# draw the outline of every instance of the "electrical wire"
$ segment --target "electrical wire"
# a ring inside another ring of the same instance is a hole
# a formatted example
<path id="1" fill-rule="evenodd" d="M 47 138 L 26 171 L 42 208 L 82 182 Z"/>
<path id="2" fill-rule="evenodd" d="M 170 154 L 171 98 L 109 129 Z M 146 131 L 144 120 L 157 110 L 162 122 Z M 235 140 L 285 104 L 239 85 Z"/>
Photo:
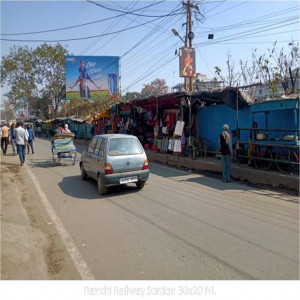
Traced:
<path id="1" fill-rule="evenodd" d="M 123 92 L 127 91 L 127 90 L 135 85 L 146 78 L 150 75 L 156 74 L 154 73 L 158 71 L 162 68 L 171 62 L 178 57 L 174 57 L 172 58 L 166 62 L 165 62 L 156 68 L 151 70 L 151 72 L 149 72 L 138 80 L 133 83 L 134 84 L 128 85 L 124 90 L 123 88 Z"/>
<path id="2" fill-rule="evenodd" d="M 109 42 L 113 40 L 116 36 L 120 34 L 121 33 L 118 33 L 116 34 L 107 42 L 100 47 L 95 50 L 92 54 L 96 53 L 98 51 L 108 44 Z M 139 16 L 134 16 L 136 17 L 132 20 L 133 19 L 130 19 L 130 23 L 127 25 L 125 26 L 128 26 L 134 22 L 135 22 L 138 17 Z M 132 1 L 135 2 L 135 6 L 137 3 L 136 1 Z M 144 12 L 146 10 L 145 8 Z"/>
<path id="3" fill-rule="evenodd" d="M 88 46 L 85 49 L 82 53 L 86 53 L 86 52 L 91 50 L 91 48 L 97 45 L 104 37 L 98 37 Z M 105 33 L 109 32 L 109 30 L 118 24 L 125 16 L 125 15 L 118 18 L 111 23 L 110 26 L 108 26 L 104 32 Z M 101 47 L 93 51 L 90 55 L 92 55 L 101 49 L 106 44 L 110 41 L 117 35 L 121 33 L 117 33 L 116 35 L 112 36 L 110 40 L 106 43 L 105 44 L 103 43 Z M 136 1 L 132 1 L 127 7 L 126 9 L 128 10 L 134 8 L 137 4 L 137 2 Z"/>
<path id="4" fill-rule="evenodd" d="M 260 41 L 253 41 L 251 42 L 240 42 L 222 43 L 222 45 L 226 45 L 229 44 L 227 45 L 236 44 L 255 44 L 253 43 L 258 44 L 272 44 L 275 42 L 273 41 L 268 41 L 264 42 Z M 276 40 L 277 43 L 287 43 L 291 42 L 291 40 Z M 299 42 L 300 40 L 292 40 L 295 42 Z M 261 36 L 257 36 L 255 37 L 259 37 Z M 299 31 L 298 29 L 297 31 Z"/>
<path id="5" fill-rule="evenodd" d="M 261 28 L 265 28 L 262 30 L 258 30 L 260 29 L 259 27 L 256 31 L 250 30 L 252 31 L 246 31 L 230 35 L 214 42 L 209 43 L 211 46 L 211 44 L 215 44 L 220 42 L 243 37 L 248 37 L 256 33 L 264 32 L 272 30 L 279 28 L 285 27 L 291 25 L 297 24 L 300 22 L 294 22 L 287 24 L 273 27 L 266 30 L 265 27 L 261 27 Z M 207 43 L 194 43 L 195 47 L 200 46 Z M 247 33 L 250 32 L 252 33 Z"/>
<path id="6" fill-rule="evenodd" d="M 255 24 L 266 22 L 277 22 L 281 19 L 275 19 L 267 21 L 267 20 L 264 19 L 270 19 L 268 18 L 280 15 L 281 16 L 286 13 L 294 11 L 297 6 L 296 6 L 285 10 L 262 16 L 252 19 L 247 20 L 242 22 L 235 23 L 230 25 L 219 27 L 214 28 L 214 32 L 218 32 L 234 28 L 243 27 L 241 26 Z M 211 30 L 213 28 L 207 28 L 207 29 Z M 202 25 L 201 28 L 204 28 Z M 196 33 L 198 32 L 196 31 L 195 31 Z M 285 17 L 288 18 L 290 17 Z"/>
<path id="7" fill-rule="evenodd" d="M 5 36 L 10 35 L 8 36 L 23 35 L 29 35 L 45 33 L 59 31 L 77 28 L 80 27 L 94 24 L 106 21 L 130 14 L 128 12 L 124 12 L 116 16 L 109 17 L 104 19 L 100 19 L 95 21 L 79 24 L 70 26 L 52 29 L 47 30 L 30 32 L 16 33 L 0 33 L 0 35 Z M 133 11 L 133 12 L 142 10 L 149 7 L 160 4 L 162 2 L 166 1 L 167 0 L 162 0 L 164 1 L 156 2 L 153 4 L 145 6 L 146 7 L 139 8 Z"/>
<path id="8" fill-rule="evenodd" d="M 206 19 L 208 19 L 218 15 L 224 12 L 232 9 L 241 5 L 243 5 L 250 1 L 251 0 L 248 0 L 244 1 L 236 5 L 223 10 L 218 13 L 215 14 L 207 17 Z"/>
<path id="9" fill-rule="evenodd" d="M 132 12 L 126 12 L 129 14 L 137 16 L 146 17 L 156 18 L 159 17 L 165 17 L 175 15 L 178 15 L 174 13 L 163 15 L 149 15 L 139 14 Z M 117 9 L 107 7 L 101 4 L 95 2 L 91 0 L 85 0 L 88 2 L 98 6 L 107 10 L 119 12 L 124 13 L 124 11 Z M 157 2 L 160 3 L 165 1 L 167 0 L 162 0 L 164 1 Z"/>
<path id="10" fill-rule="evenodd" d="M 225 1 L 228 1 L 226 0 L 222 0 L 222 2 L 221 0 L 219 4 L 217 4 L 217 5 L 206 12 L 207 14 L 215 9 L 221 5 L 224 4 Z"/>
<path id="11" fill-rule="evenodd" d="M 123 54 L 121 57 L 122 58 L 134 50 L 139 46 L 143 44 L 146 40 L 150 39 L 151 36 L 155 36 L 156 33 L 157 35 L 157 28 L 164 26 L 166 23 L 170 24 L 169 22 L 169 18 L 165 18 L 167 19 L 163 20 L 158 24 L 157 24 L 155 28 L 154 28 L 149 32 L 139 41 Z M 144 49 L 150 43 L 152 43 L 152 41 L 149 41 L 149 43 L 145 45 Z M 174 9 L 174 10 L 177 9 L 178 6 L 177 5 Z M 134 58 L 136 59 L 136 54 Z M 142 55 L 141 52 L 140 55 Z M 159 45 L 159 40 L 158 43 Z"/>
<path id="12" fill-rule="evenodd" d="M 124 32 L 132 29 L 137 28 L 156 21 L 160 19 L 160 17 L 155 19 L 154 19 L 144 23 L 129 27 L 125 29 L 112 32 L 104 34 L 100 34 L 86 37 L 72 38 L 65 39 L 49 40 L 45 40 L 37 39 L 33 40 L 17 39 L 13 39 L 1 38 L 0 40 L 4 41 L 17 42 L 44 42 L 62 42 L 71 41 L 84 40 L 91 39 L 97 37 L 106 36 L 118 33 L 120 32 Z"/>

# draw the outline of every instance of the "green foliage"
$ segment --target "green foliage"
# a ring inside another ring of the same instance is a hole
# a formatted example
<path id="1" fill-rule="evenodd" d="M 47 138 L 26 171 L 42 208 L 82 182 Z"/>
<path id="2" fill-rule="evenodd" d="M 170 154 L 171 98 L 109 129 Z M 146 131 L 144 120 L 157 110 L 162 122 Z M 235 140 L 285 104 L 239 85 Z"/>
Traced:
<path id="1" fill-rule="evenodd" d="M 141 95 L 140 93 L 136 92 L 126 92 L 126 94 L 122 96 L 122 100 L 126 102 L 127 101 L 129 101 L 135 98 L 139 98 Z"/>
<path id="2" fill-rule="evenodd" d="M 141 92 L 141 96 L 144 97 L 154 96 L 159 95 L 166 94 L 168 91 L 168 86 L 166 85 L 166 81 L 163 79 L 155 79 L 155 80 L 148 84 L 144 84 L 144 86 Z"/>
<path id="3" fill-rule="evenodd" d="M 14 100 L 15 109 L 28 104 L 31 112 L 34 112 L 38 117 L 40 114 L 45 115 L 48 108 L 48 104 L 53 104 L 55 115 L 65 97 L 65 69 L 64 56 L 68 54 L 67 50 L 59 44 L 53 45 L 43 44 L 35 49 L 17 46 L 12 47 L 8 55 L 2 58 L 1 67 L 1 85 L 6 84 L 10 87 L 10 91 L 7 96 Z"/>

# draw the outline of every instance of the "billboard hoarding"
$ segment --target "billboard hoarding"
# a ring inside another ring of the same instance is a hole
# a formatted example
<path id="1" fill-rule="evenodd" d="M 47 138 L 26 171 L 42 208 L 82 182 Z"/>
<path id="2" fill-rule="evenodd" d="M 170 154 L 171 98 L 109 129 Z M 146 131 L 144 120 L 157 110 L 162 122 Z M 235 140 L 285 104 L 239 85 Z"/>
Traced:
<path id="1" fill-rule="evenodd" d="M 195 50 L 196 49 L 192 48 L 183 47 L 179 49 L 179 71 L 180 77 L 192 77 L 192 78 L 196 76 L 196 72 L 195 55 Z"/>
<path id="2" fill-rule="evenodd" d="M 119 57 L 115 56 L 66 56 L 65 59 L 66 81 L 66 99 L 68 100 L 81 98 L 82 99 L 87 99 L 91 101 L 103 99 L 107 96 L 115 98 L 119 95 Z"/>

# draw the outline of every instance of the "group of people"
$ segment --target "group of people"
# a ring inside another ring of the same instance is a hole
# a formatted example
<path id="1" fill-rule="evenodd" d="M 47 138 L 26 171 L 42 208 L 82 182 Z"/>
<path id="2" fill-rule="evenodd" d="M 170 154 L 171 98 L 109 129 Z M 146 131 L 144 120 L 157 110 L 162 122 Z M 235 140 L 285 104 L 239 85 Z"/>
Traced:
<path id="1" fill-rule="evenodd" d="M 35 137 L 34 133 L 30 124 L 26 126 L 21 122 L 16 122 L 18 123 L 13 123 L 9 128 L 5 123 L 1 127 L 1 147 L 4 155 L 7 155 L 8 146 L 9 142 L 12 146 L 12 151 L 14 155 L 18 154 L 20 159 L 21 166 L 23 166 L 25 161 L 25 156 L 26 148 L 27 146 L 27 153 L 30 154 L 30 148 L 33 155 L 34 153 L 33 141 Z"/>

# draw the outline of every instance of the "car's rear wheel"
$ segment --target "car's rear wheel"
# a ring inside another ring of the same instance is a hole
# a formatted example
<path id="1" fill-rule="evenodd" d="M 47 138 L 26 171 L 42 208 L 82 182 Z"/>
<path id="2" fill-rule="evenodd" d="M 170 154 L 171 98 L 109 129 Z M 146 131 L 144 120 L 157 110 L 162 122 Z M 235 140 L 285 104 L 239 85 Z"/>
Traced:
<path id="1" fill-rule="evenodd" d="M 100 195 L 103 195 L 107 193 L 107 189 L 109 189 L 104 185 L 100 175 L 98 175 L 97 185 L 98 187 L 98 191 Z"/>
<path id="2" fill-rule="evenodd" d="M 84 169 L 84 167 L 82 163 L 80 166 L 81 175 L 81 179 L 84 180 L 86 180 L 88 176 Z"/>
<path id="3" fill-rule="evenodd" d="M 137 188 L 141 190 L 141 188 L 142 190 L 144 186 L 146 182 L 146 181 L 140 181 L 136 182 L 136 184 Z"/>

